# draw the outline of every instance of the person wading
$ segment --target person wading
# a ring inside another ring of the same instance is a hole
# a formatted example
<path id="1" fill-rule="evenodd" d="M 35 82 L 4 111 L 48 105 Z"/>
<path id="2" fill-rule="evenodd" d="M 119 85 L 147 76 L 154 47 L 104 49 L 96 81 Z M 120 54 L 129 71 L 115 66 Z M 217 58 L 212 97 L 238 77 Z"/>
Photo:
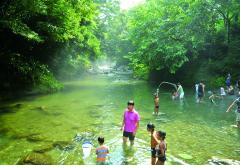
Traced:
<path id="1" fill-rule="evenodd" d="M 125 111 L 123 116 L 123 120 L 122 124 L 121 131 L 123 131 L 123 143 L 126 144 L 128 139 L 130 140 L 130 144 L 133 146 L 136 133 L 139 126 L 140 117 L 138 113 L 134 108 L 134 101 L 130 100 L 132 101 L 128 101 L 127 105 L 128 105 L 127 109 Z"/>

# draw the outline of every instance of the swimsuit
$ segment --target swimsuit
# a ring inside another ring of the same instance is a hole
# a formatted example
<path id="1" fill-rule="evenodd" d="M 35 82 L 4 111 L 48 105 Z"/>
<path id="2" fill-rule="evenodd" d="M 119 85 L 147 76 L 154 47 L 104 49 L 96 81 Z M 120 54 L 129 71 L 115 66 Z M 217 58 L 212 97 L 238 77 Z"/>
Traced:
<path id="1" fill-rule="evenodd" d="M 161 150 L 158 148 L 156 148 L 156 157 L 157 157 L 159 161 L 164 162 L 166 161 L 166 153 L 165 155 L 166 149 L 166 143 L 165 145 L 164 152 L 164 156 L 160 156 L 163 154 L 161 154 Z"/>

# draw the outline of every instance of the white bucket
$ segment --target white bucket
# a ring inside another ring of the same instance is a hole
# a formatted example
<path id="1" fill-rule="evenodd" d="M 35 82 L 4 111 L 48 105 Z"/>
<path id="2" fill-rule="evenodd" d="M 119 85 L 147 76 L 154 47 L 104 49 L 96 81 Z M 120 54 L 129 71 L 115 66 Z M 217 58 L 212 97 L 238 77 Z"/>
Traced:
<path id="1" fill-rule="evenodd" d="M 84 142 L 82 145 L 83 154 L 83 158 L 85 159 L 90 156 L 91 152 L 91 150 L 93 146 L 90 142 Z"/>

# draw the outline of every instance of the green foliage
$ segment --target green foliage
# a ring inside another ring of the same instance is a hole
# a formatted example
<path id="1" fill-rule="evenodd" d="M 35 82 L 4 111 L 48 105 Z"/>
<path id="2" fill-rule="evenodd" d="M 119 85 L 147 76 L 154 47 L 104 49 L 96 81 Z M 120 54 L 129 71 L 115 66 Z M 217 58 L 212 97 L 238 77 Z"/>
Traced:
<path id="1" fill-rule="evenodd" d="M 104 55 L 111 59 L 116 61 L 119 65 L 123 64 L 127 64 L 127 60 L 123 57 L 126 56 L 132 49 L 132 45 L 130 39 L 129 41 L 127 25 L 128 19 L 126 13 L 120 11 L 120 5 L 118 0 L 112 0 L 110 1 L 103 1 L 98 2 L 99 4 L 99 13 L 100 11 L 99 20 L 99 32 L 98 30 L 100 41 L 101 39 L 101 49 Z"/>
<path id="2" fill-rule="evenodd" d="M 225 86 L 225 78 L 223 77 L 215 77 L 211 79 L 210 82 L 210 86 L 213 87 L 219 88 L 220 87 Z"/>
<path id="3" fill-rule="evenodd" d="M 202 1 L 182 0 L 175 1 L 163 0 L 150 0 L 143 4 L 129 10 L 126 17 L 128 22 L 127 31 L 129 38 L 133 45 L 133 49 L 127 55 L 131 65 L 135 72 L 138 68 L 142 75 L 150 73 L 156 70 L 163 70 L 173 74 L 178 73 L 177 71 L 183 67 L 188 66 L 194 67 L 192 70 L 187 68 L 182 70 L 188 72 L 200 70 L 195 68 L 204 66 L 199 63 L 198 66 L 190 65 L 183 65 L 186 63 L 192 63 L 199 60 L 203 62 L 207 74 L 211 75 L 212 74 L 222 75 L 231 72 L 237 72 L 234 68 L 238 68 L 239 64 L 237 56 L 240 52 L 238 48 L 239 38 L 238 39 L 233 35 L 234 31 L 239 35 L 239 25 L 240 5 L 239 1 L 232 0 L 230 1 L 224 1 L 206 0 Z M 182 78 L 186 75 L 193 75 L 190 73 L 188 74 L 180 73 L 184 75 L 178 77 Z M 148 68 L 146 72 L 141 71 L 143 68 Z"/>
<path id="4" fill-rule="evenodd" d="M 199 2 L 189 1 L 175 1 L 155 0 L 151 0 L 146 2 L 144 5 L 137 7 L 129 12 L 129 23 L 130 38 L 136 49 L 133 53 L 130 54 L 132 60 L 134 58 L 140 59 L 138 64 L 143 64 L 149 66 L 150 70 L 160 70 L 164 68 L 168 68 L 169 72 L 174 73 L 186 62 L 191 58 L 196 56 L 198 50 L 200 50 L 205 38 L 208 34 L 209 30 L 206 26 L 206 22 L 202 21 L 202 19 L 209 19 L 207 10 L 203 13 L 195 9 L 200 6 Z"/>
<path id="5" fill-rule="evenodd" d="M 0 33 L 1 37 L 0 42 L 1 47 L 0 52 L 5 55 L 0 56 L 0 60 L 6 60 L 5 56 L 9 54 L 18 54 L 19 58 L 15 58 L 13 63 L 11 63 L 11 70 L 7 66 L 2 66 L 3 75 L 8 72 L 12 73 L 13 79 L 9 78 L 8 81 L 12 81 L 16 79 L 22 83 L 32 87 L 39 87 L 45 91 L 53 91 L 62 88 L 62 84 L 61 86 L 54 77 L 64 70 L 69 70 L 71 74 L 67 74 L 75 77 L 74 73 L 77 74 L 84 71 L 90 64 L 90 60 L 93 60 L 101 54 L 100 47 L 100 42 L 96 35 L 97 25 L 96 18 L 97 14 L 96 5 L 92 0 L 19 0 L 12 1 L 4 0 L 0 2 Z M 16 84 L 9 82 L 10 86 L 14 86 Z M 65 53 L 60 53 L 63 49 Z M 0 86 L 4 87 L 3 82 Z"/>

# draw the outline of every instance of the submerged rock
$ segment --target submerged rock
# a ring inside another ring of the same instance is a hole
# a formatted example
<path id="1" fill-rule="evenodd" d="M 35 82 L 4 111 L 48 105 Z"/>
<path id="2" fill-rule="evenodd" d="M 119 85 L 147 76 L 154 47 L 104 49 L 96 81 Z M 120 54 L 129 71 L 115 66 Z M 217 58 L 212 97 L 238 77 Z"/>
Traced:
<path id="1" fill-rule="evenodd" d="M 40 112 L 44 114 L 49 114 L 49 112 L 47 111 L 45 106 L 39 106 L 31 109 L 34 110 L 35 110 Z"/>
<path id="2" fill-rule="evenodd" d="M 52 150 L 53 148 L 53 146 L 51 144 L 47 144 L 49 145 L 41 146 L 38 148 L 33 150 L 33 152 L 40 153 L 44 153 Z"/>
<path id="3" fill-rule="evenodd" d="M 6 134 L 11 130 L 8 128 L 3 128 L 5 127 L 1 128 L 0 129 L 0 135 L 5 134 Z"/>
<path id="4" fill-rule="evenodd" d="M 26 141 L 33 142 L 44 141 L 45 139 L 46 138 L 39 134 L 34 134 L 32 135 L 31 135 L 26 138 L 28 140 Z"/>
<path id="5" fill-rule="evenodd" d="M 0 107 L 0 114 L 11 113 L 16 113 L 18 109 L 18 108 L 6 106 L 7 107 Z"/>
<path id="6" fill-rule="evenodd" d="M 52 146 L 61 150 L 63 150 L 69 146 L 70 146 L 72 142 L 70 141 L 57 141 L 53 143 Z"/>
<path id="7" fill-rule="evenodd" d="M 21 160 L 20 161 L 18 164 L 21 165 L 52 165 L 53 163 L 52 159 L 49 155 L 38 153 L 34 153 L 34 152 L 29 154 Z"/>
<path id="8" fill-rule="evenodd" d="M 208 164 L 211 165 L 240 165 L 240 161 L 231 159 L 225 159 L 214 157 L 213 158 L 208 160 Z"/>
<path id="9" fill-rule="evenodd" d="M 14 107 L 19 108 L 21 108 L 24 104 L 21 103 L 17 103 L 17 105 L 16 103 Z"/>
<path id="10" fill-rule="evenodd" d="M 40 134 L 38 133 L 29 133 L 31 134 L 27 133 L 14 133 L 16 134 L 12 136 L 12 138 L 17 139 L 22 139 L 26 138 L 26 139 L 32 136 L 36 136 Z"/>

